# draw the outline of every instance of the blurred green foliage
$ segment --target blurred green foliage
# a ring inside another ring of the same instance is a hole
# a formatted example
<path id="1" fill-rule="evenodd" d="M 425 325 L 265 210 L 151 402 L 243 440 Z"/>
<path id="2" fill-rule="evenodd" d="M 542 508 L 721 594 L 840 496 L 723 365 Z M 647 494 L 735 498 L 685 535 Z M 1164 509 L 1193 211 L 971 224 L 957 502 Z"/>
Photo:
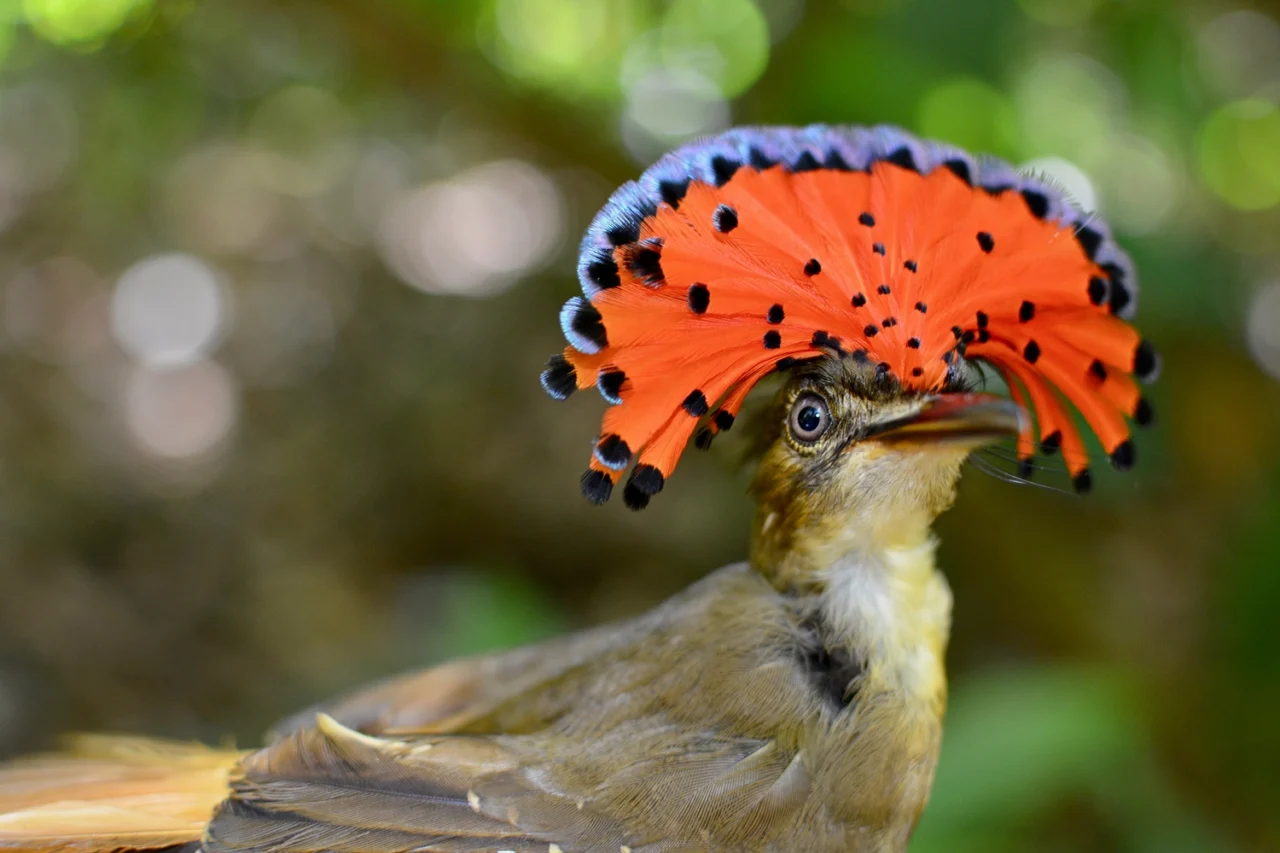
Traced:
<path id="1" fill-rule="evenodd" d="M 933 804 L 916 837 L 917 851 L 1259 851 L 1280 849 L 1280 327 L 1280 25 L 1272 12 L 1238 3 L 1149 0 L 257 0 L 11 0 L 0 4 L 0 686 L 0 751 L 31 750 L 66 728 L 122 729 L 250 743 L 278 715 L 386 673 L 642 611 L 715 566 L 743 557 L 750 509 L 731 445 L 687 459 L 661 499 L 643 514 L 583 506 L 575 485 L 599 411 L 588 399 L 555 407 L 535 381 L 544 357 L 560 346 L 556 309 L 572 293 L 575 240 L 610 191 L 672 143 L 734 123 L 888 122 L 1046 170 L 1109 219 L 1135 257 L 1142 280 L 1140 326 L 1165 354 L 1165 374 L 1151 391 L 1160 421 L 1138 437 L 1140 464 L 1130 475 L 1104 473 L 1087 501 L 970 474 L 938 532 L 957 603 L 951 659 L 954 697 Z"/>

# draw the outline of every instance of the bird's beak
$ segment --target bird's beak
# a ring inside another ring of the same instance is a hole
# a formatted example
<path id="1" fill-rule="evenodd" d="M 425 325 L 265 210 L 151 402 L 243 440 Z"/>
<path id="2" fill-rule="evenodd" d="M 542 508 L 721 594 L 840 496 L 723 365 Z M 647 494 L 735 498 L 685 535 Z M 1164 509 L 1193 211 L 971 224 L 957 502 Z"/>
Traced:
<path id="1" fill-rule="evenodd" d="M 1024 423 L 1025 412 L 1011 400 L 991 394 L 951 393 L 931 396 L 923 399 L 921 407 L 911 414 L 875 425 L 866 437 L 885 443 L 920 444 L 949 443 L 979 446 L 1018 434 Z"/>

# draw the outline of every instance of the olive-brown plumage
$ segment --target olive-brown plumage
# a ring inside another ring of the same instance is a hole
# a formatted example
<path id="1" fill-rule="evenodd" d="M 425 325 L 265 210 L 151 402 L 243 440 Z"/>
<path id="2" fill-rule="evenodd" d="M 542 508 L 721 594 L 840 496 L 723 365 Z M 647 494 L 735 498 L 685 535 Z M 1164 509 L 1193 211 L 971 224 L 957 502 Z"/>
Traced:
<path id="1" fill-rule="evenodd" d="M 285 722 L 268 748 L 242 755 L 227 753 L 228 787 L 220 804 L 201 791 L 212 814 L 201 844 L 211 853 L 262 851 L 767 851 L 902 851 L 929 794 L 946 695 L 942 664 L 951 598 L 933 564 L 929 522 L 950 504 L 961 461 L 974 444 L 1018 430 L 1013 404 L 960 393 L 936 398 L 904 393 L 852 357 L 822 361 L 793 375 L 768 418 L 754 491 L 760 504 L 750 564 L 726 566 L 645 616 L 528 648 L 454 663 L 385 684 Z M 0 801 L 0 848 L 56 848 L 57 820 L 38 796 L 27 804 Z M 110 847 L 154 848 L 142 834 L 118 833 Z M 21 785 L 20 765 L 0 779 L 2 791 Z M 63 803 L 65 819 L 72 820 L 77 807 Z M 106 784 L 99 805 L 113 802 Z M 74 775 L 75 757 L 62 766 Z"/>

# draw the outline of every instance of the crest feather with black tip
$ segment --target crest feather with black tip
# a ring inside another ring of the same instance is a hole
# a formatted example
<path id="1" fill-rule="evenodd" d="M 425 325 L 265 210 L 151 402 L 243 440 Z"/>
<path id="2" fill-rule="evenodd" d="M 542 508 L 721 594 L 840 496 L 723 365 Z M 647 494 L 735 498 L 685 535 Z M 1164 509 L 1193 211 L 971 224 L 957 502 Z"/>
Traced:
<path id="1" fill-rule="evenodd" d="M 1061 450 L 1074 483 L 1083 491 L 1092 483 L 1084 444 L 1067 404 L 1078 411 L 1120 470 L 1135 462 L 1128 420 L 1149 423 L 1152 413 L 1137 385 L 1158 375 L 1159 357 L 1127 321 L 1136 309 L 1137 286 L 1131 262 L 1101 220 L 1078 209 L 1060 190 L 999 160 L 983 158 L 888 127 L 739 128 L 676 150 L 617 191 L 596 217 L 581 243 L 579 272 L 584 296 L 571 299 L 560 316 L 569 347 L 548 364 L 541 381 L 551 395 L 563 399 L 575 387 L 597 386 L 610 404 L 581 486 L 589 501 L 602 504 L 633 464 L 624 492 L 628 505 L 639 509 L 661 490 L 692 436 L 700 447 L 732 423 L 750 389 L 769 372 L 807 359 L 859 352 L 910 391 L 938 393 L 965 358 L 985 360 L 1003 374 L 1014 400 L 1037 416 L 1018 441 L 1018 457 L 1027 464 L 1038 448 Z"/>

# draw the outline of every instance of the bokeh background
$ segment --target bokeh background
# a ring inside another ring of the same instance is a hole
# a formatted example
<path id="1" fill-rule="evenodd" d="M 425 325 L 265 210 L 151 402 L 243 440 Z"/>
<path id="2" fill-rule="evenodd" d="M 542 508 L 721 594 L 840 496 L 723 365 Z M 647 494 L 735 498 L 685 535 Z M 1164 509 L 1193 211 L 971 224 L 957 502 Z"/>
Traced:
<path id="1" fill-rule="evenodd" d="M 66 729 L 126 730 L 251 744 L 277 716 L 383 674 L 639 612 L 717 566 L 744 556 L 750 509 L 732 442 L 687 459 L 672 486 L 643 514 L 584 505 L 576 488 L 602 404 L 589 395 L 554 405 L 535 379 L 546 356 L 561 346 L 556 309 L 572 293 L 575 242 L 608 193 L 671 144 L 736 123 L 889 122 L 1050 172 L 1113 224 L 1141 270 L 1140 326 L 1165 354 L 1165 375 L 1151 390 L 1159 423 L 1139 436 L 1140 466 L 1126 476 L 1103 470 L 1088 500 L 968 474 L 958 507 L 940 522 L 941 559 L 956 592 L 952 707 L 934 801 L 913 851 L 1278 851 L 1280 835 L 1280 16 L 1238 0 L 211 0 L 6 0 L 0 3 L 0 754 L 44 747 Z"/>

